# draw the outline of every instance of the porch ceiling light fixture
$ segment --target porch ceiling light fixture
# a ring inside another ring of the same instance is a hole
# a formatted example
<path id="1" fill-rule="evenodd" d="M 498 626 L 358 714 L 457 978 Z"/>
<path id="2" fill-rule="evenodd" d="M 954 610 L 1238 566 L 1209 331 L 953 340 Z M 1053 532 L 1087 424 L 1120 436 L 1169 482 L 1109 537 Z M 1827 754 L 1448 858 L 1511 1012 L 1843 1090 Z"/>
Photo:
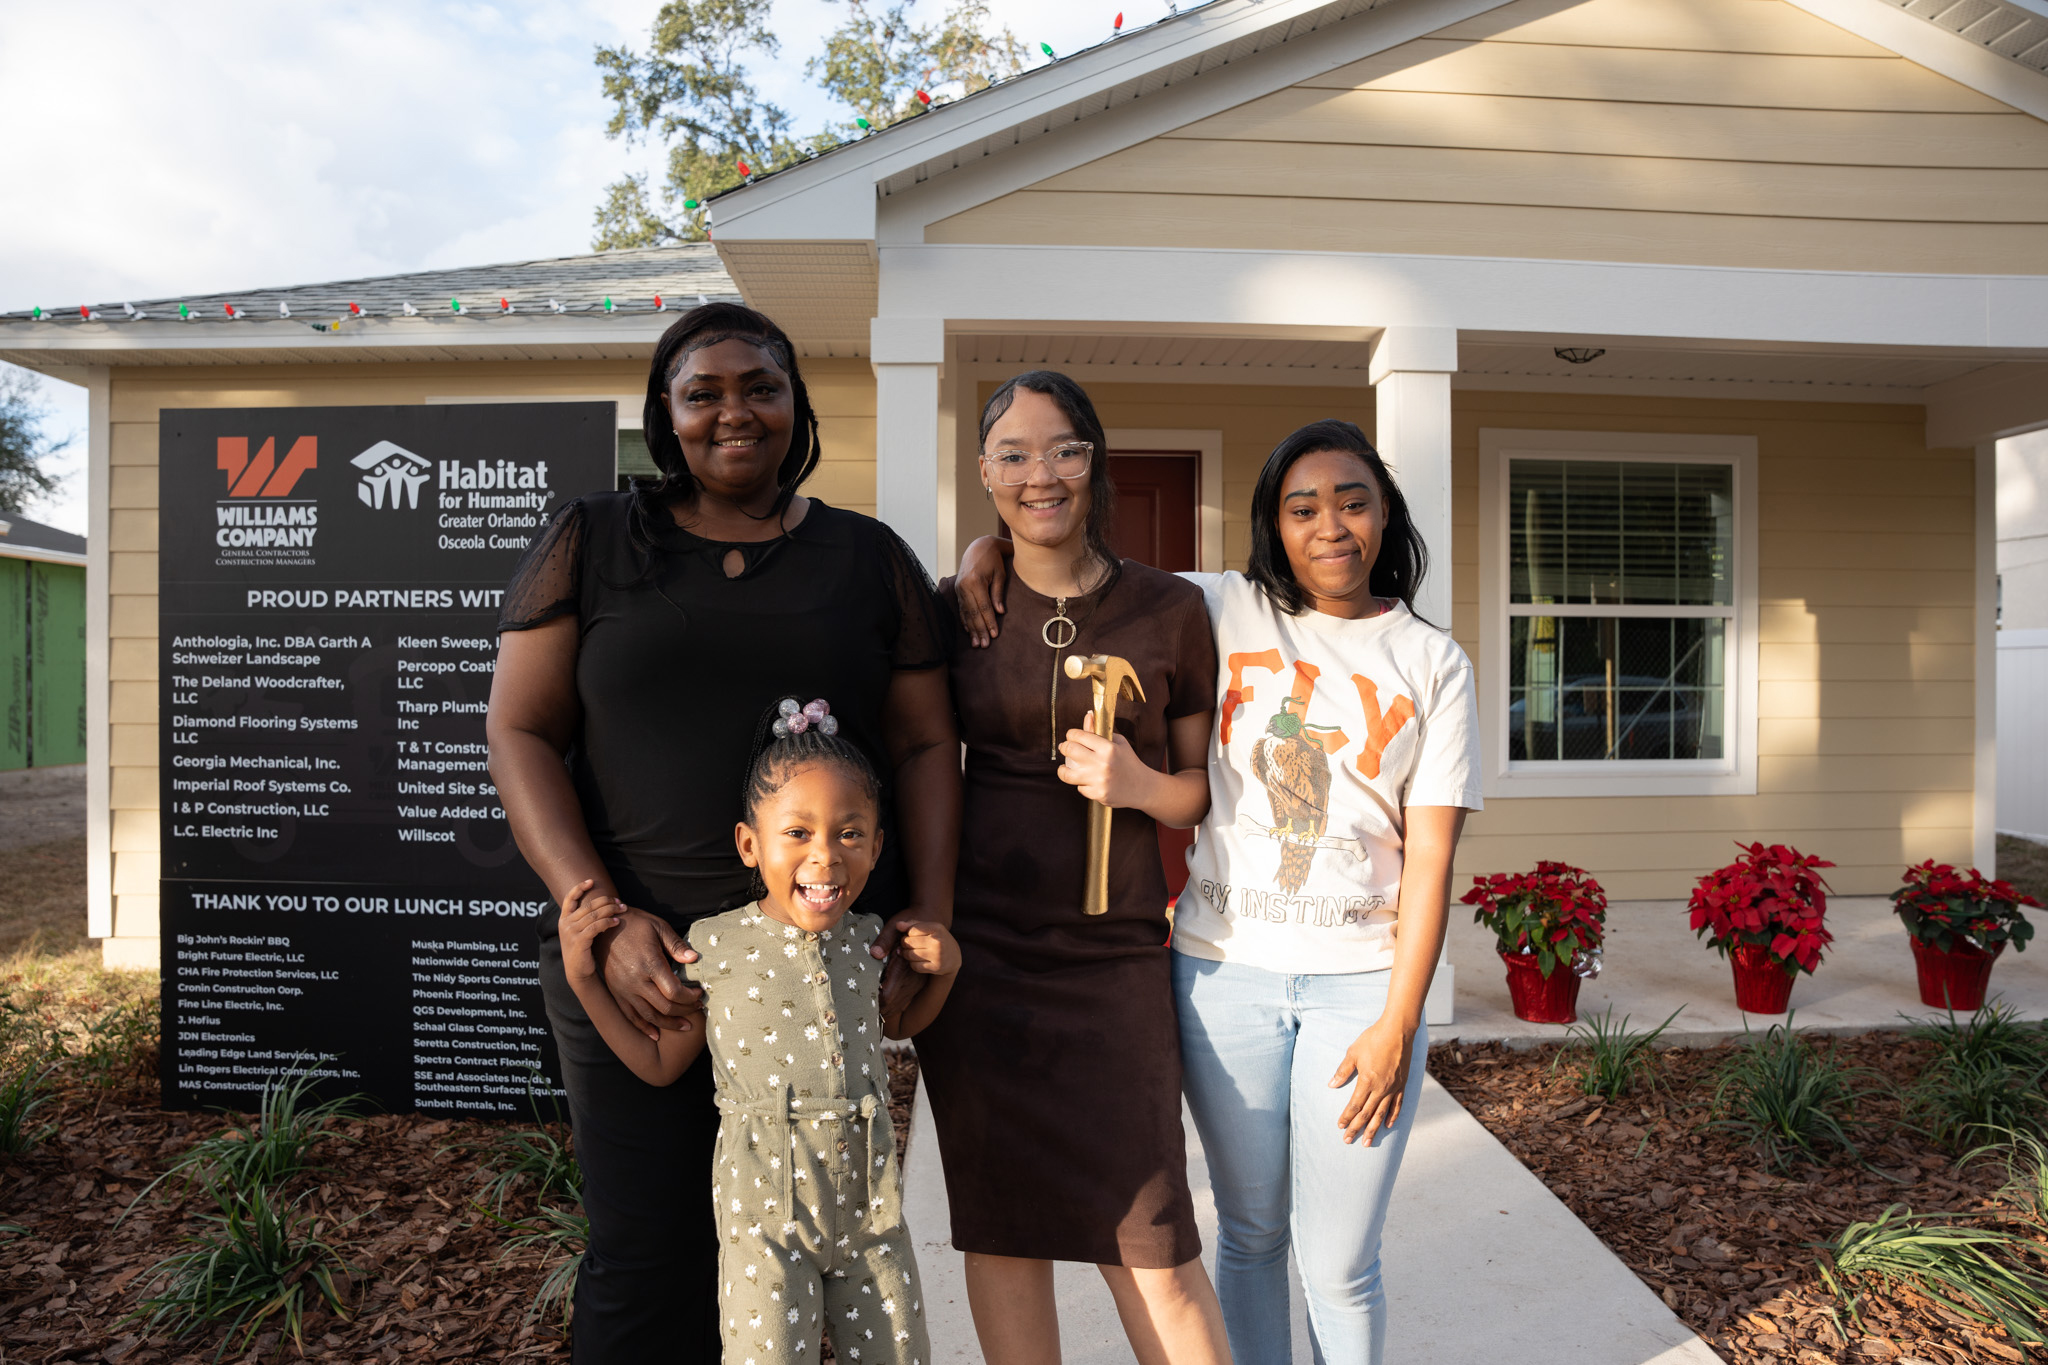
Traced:
<path id="1" fill-rule="evenodd" d="M 1584 365 L 1598 358 L 1606 353 L 1604 348 L 1584 347 L 1556 347 L 1553 352 L 1557 357 L 1573 365 Z"/>

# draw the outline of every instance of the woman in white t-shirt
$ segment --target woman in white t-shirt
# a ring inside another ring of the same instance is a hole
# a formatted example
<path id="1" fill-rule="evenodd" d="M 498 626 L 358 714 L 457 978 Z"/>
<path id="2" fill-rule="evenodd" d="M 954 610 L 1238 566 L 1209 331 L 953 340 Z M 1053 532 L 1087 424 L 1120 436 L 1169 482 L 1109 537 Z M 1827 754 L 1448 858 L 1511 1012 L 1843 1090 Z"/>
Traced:
<path id="1" fill-rule="evenodd" d="M 1176 911 L 1172 945 L 1186 1094 L 1207 1155 L 1219 1220 L 1217 1282 L 1235 1365 L 1283 1365 L 1291 1356 L 1286 1268 L 1290 1247 L 1300 1266 L 1318 1360 L 1378 1363 L 1383 1357 L 1385 1314 L 1379 1262 L 1381 1230 L 1419 1095 L 1428 1038 L 1422 1010 L 1446 929 L 1451 860 L 1466 811 L 1481 808 L 1476 702 L 1471 663 L 1449 636 L 1411 610 L 1428 558 L 1397 485 L 1358 426 L 1328 419 L 1293 432 L 1270 456 L 1253 491 L 1248 573 L 1186 574 L 1204 590 L 1219 653 L 1217 726 L 1209 757 L 1210 801 Z M 994 632 L 997 606 L 969 578 L 1001 588 L 981 544 L 962 568 L 963 626 L 979 643 Z"/>

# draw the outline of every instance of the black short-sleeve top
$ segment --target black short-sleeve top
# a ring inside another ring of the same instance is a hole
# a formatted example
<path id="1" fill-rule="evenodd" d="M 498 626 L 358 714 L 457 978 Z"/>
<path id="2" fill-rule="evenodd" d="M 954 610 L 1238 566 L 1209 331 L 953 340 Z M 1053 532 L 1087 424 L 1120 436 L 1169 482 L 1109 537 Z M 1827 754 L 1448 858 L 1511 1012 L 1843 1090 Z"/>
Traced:
<path id="1" fill-rule="evenodd" d="M 576 686 L 581 712 L 567 761 L 592 840 L 627 903 L 663 915 L 679 926 L 749 900 L 752 877 L 735 853 L 734 828 L 759 720 L 781 696 L 827 699 L 847 738 L 865 752 L 884 781 L 882 858 L 858 906 L 885 917 L 904 906 L 908 891 L 896 840 L 882 716 L 892 673 L 943 665 L 947 636 L 929 578 L 911 550 L 882 522 L 811 499 L 803 520 L 777 540 L 737 545 L 706 540 L 680 528 L 659 501 L 638 491 L 592 495 L 563 506 L 529 547 L 506 592 L 499 630 L 527 629 L 566 615 L 578 620 Z M 747 563 L 737 578 L 725 574 L 724 556 L 737 548 Z"/>

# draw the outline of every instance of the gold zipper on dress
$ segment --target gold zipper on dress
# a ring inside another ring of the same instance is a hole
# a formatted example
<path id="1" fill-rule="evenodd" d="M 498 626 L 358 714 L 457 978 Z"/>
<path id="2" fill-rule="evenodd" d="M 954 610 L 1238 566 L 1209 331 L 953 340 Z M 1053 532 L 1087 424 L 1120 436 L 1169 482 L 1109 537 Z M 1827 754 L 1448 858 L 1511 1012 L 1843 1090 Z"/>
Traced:
<path id="1" fill-rule="evenodd" d="M 1059 750 L 1060 732 L 1057 716 L 1057 701 L 1058 685 L 1061 675 L 1061 654 L 1077 637 L 1079 626 L 1066 615 L 1067 598 L 1063 596 L 1056 599 L 1055 612 L 1041 627 L 1041 638 L 1053 651 L 1049 707 L 1050 745 L 1049 759 L 1057 763 L 1061 757 Z M 1057 642 L 1053 637 L 1056 623 L 1066 628 Z"/>

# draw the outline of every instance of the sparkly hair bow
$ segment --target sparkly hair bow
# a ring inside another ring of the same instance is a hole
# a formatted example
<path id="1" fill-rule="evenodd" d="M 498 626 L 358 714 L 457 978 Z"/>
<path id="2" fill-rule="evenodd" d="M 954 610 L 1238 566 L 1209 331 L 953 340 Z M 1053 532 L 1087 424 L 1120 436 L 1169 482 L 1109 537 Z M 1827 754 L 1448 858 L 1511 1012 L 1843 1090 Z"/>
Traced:
<path id="1" fill-rule="evenodd" d="M 801 707 L 793 698 L 785 698 L 779 703 L 777 719 L 773 722 L 772 729 L 777 738 L 786 738 L 815 728 L 827 737 L 838 734 L 839 723 L 830 713 L 828 704 L 822 699 L 815 699 Z"/>

